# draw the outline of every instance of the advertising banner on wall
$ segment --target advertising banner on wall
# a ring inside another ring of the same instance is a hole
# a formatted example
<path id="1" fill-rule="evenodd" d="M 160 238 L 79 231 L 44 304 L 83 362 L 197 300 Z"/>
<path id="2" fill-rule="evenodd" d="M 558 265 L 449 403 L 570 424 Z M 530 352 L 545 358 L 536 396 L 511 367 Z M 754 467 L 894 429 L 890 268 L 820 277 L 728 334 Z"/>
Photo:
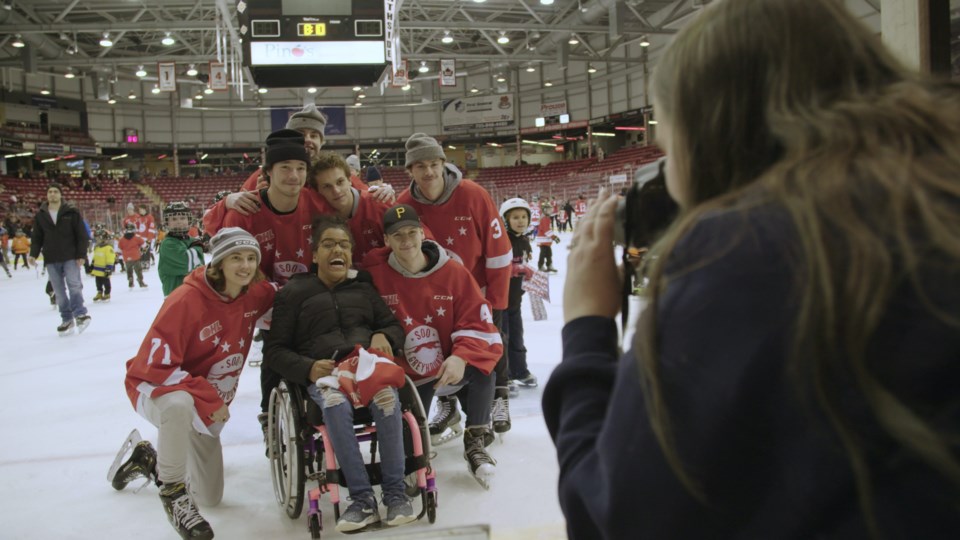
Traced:
<path id="1" fill-rule="evenodd" d="M 176 64 L 173 62 L 160 62 L 158 65 L 158 76 L 159 80 L 158 85 L 160 91 L 176 91 Z"/>
<path id="2" fill-rule="evenodd" d="M 443 86 L 456 87 L 456 68 L 454 59 L 440 59 L 440 85 Z"/>
<path id="3" fill-rule="evenodd" d="M 346 126 L 346 118 L 344 106 L 327 106 L 318 108 L 327 119 L 325 129 L 325 136 L 345 135 L 347 133 Z M 291 115 L 301 110 L 300 108 L 295 109 L 278 107 L 271 109 L 271 131 L 276 131 L 284 128 Z"/>
<path id="4" fill-rule="evenodd" d="M 224 91 L 228 90 L 228 79 L 225 65 L 222 63 L 210 62 L 209 67 L 209 84 L 211 89 L 215 91 Z"/>
<path id="5" fill-rule="evenodd" d="M 513 95 L 505 94 L 447 100 L 443 102 L 441 118 L 444 132 L 467 131 L 510 126 L 514 125 L 514 112 Z"/>
<path id="6" fill-rule="evenodd" d="M 467 144 L 465 147 L 465 165 L 468 170 L 473 170 L 478 169 L 478 144 Z"/>
<path id="7" fill-rule="evenodd" d="M 407 62 L 405 60 L 398 63 L 398 68 L 392 73 L 391 80 L 391 87 L 400 88 L 409 84 L 409 78 L 407 68 Z"/>
<path id="8" fill-rule="evenodd" d="M 541 103 L 540 110 L 540 117 L 544 118 L 562 115 L 563 114 L 567 114 L 567 105 L 566 101 L 556 101 L 558 102 Z"/>

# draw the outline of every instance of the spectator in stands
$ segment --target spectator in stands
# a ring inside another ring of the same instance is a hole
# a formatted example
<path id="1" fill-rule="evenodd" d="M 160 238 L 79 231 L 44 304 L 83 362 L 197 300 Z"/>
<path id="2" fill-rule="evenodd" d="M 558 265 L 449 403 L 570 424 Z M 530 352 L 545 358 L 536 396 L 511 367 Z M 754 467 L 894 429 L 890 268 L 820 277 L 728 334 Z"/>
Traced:
<path id="1" fill-rule="evenodd" d="M 543 395 L 544 418 L 558 450 L 559 493 L 570 540 L 604 538 L 867 539 L 955 538 L 960 530 L 960 419 L 955 381 L 960 380 L 960 183 L 960 88 L 955 81 L 926 76 L 902 63 L 840 0 L 725 0 L 711 3 L 681 29 L 660 56 L 651 87 L 659 124 L 658 143 L 667 151 L 666 187 L 682 209 L 678 220 L 655 246 L 646 309 L 640 318 L 631 351 L 620 356 L 617 321 L 622 289 L 612 241 L 618 199 L 602 194 L 576 229 L 564 292 L 563 361 L 554 371 Z"/>
<path id="2" fill-rule="evenodd" d="M 497 208 L 489 193 L 473 181 L 463 178 L 460 171 L 447 163 L 443 149 L 435 139 L 423 133 L 415 133 L 406 140 L 405 166 L 411 178 L 410 186 L 397 200 L 414 208 L 424 224 L 429 227 L 441 245 L 456 256 L 474 277 L 494 311 L 494 320 L 499 329 L 502 323 L 501 311 L 507 308 L 512 258 L 512 248 Z M 508 375 L 508 362 L 504 354 L 496 365 L 496 385 L 493 409 L 493 428 L 498 434 L 510 430 Z M 439 412 L 431 428 L 431 432 L 444 432 L 448 427 L 445 423 L 454 418 L 457 405 L 456 397 L 449 396 L 438 399 Z"/>
<path id="3" fill-rule="evenodd" d="M 83 287 L 81 269 L 85 262 L 89 240 L 89 236 L 83 225 L 83 218 L 78 210 L 63 200 L 62 187 L 54 182 L 47 188 L 47 202 L 42 205 L 34 220 L 29 261 L 34 264 L 36 257 L 43 253 L 45 266 L 55 293 L 62 321 L 57 329 L 60 334 L 70 333 L 76 325 L 82 332 L 90 322 L 90 317 L 87 313 L 82 294 Z"/>

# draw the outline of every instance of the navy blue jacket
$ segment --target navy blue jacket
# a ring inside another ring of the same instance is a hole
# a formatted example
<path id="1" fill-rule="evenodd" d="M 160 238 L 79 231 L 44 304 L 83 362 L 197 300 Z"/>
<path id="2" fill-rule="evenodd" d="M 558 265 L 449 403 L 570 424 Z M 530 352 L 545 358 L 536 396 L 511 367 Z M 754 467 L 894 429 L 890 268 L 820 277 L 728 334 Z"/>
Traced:
<path id="1" fill-rule="evenodd" d="M 543 398 L 544 417 L 557 449 L 560 471 L 559 496 L 571 539 L 856 539 L 869 537 L 858 502 L 852 471 L 837 437 L 811 402 L 800 399 L 798 385 L 785 368 L 796 304 L 791 291 L 798 272 L 796 241 L 788 222 L 765 209 L 747 214 L 723 213 L 703 219 L 679 244 L 668 264 L 669 284 L 659 304 L 659 344 L 662 387 L 671 416 L 676 449 L 689 474 L 701 485 L 708 503 L 698 502 L 681 484 L 670 469 L 650 427 L 637 363 L 633 351 L 618 359 L 617 330 L 613 319 L 585 317 L 569 322 L 563 329 L 563 360 L 547 384 Z M 899 397 L 921 402 L 924 415 L 937 418 L 937 426 L 957 435 L 960 418 L 957 383 L 960 379 L 960 332 L 931 315 L 906 283 L 899 287 L 867 353 L 874 373 Z M 876 519 L 885 539 L 960 538 L 959 493 L 880 432 L 851 381 L 836 380 L 850 390 L 845 412 L 859 429 L 871 468 Z M 927 271 L 924 282 L 938 307 L 955 317 L 960 313 L 960 277 L 956 268 Z"/>
<path id="2" fill-rule="evenodd" d="M 36 215 L 32 232 L 30 256 L 36 258 L 42 252 L 44 256 L 44 265 L 72 260 L 85 259 L 89 242 L 89 235 L 78 209 L 63 202 L 58 211 L 56 224 L 54 224 L 48 209 L 48 203 L 44 202 Z"/>

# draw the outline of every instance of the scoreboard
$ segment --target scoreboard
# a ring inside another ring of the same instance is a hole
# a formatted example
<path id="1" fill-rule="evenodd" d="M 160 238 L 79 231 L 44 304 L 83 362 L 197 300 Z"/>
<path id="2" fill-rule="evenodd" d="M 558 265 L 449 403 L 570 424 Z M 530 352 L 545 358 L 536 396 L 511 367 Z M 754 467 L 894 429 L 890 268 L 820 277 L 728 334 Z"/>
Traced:
<path id="1" fill-rule="evenodd" d="M 321 87 L 370 85 L 379 80 L 386 66 L 385 6 L 383 0 L 238 0 L 237 5 L 239 27 L 243 43 L 243 65 L 249 69 L 256 85 L 267 88 L 316 86 Z"/>

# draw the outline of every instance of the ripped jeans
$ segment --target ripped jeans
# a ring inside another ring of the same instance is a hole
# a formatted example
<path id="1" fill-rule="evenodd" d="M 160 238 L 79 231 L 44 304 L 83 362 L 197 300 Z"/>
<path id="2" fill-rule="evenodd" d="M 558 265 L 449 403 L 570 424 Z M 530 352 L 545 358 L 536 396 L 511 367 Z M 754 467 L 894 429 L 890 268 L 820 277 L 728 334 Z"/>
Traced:
<path id="1" fill-rule="evenodd" d="M 328 388 L 319 389 L 314 383 L 308 386 L 308 394 L 322 408 L 325 424 L 341 470 L 345 478 L 353 501 L 364 500 L 369 503 L 376 501 L 354 431 L 354 409 L 347 397 L 340 390 Z M 405 464 L 401 411 L 397 390 L 389 387 L 378 392 L 368 406 L 376 424 L 378 446 L 380 450 L 383 497 L 386 504 L 404 496 L 404 472 Z"/>

